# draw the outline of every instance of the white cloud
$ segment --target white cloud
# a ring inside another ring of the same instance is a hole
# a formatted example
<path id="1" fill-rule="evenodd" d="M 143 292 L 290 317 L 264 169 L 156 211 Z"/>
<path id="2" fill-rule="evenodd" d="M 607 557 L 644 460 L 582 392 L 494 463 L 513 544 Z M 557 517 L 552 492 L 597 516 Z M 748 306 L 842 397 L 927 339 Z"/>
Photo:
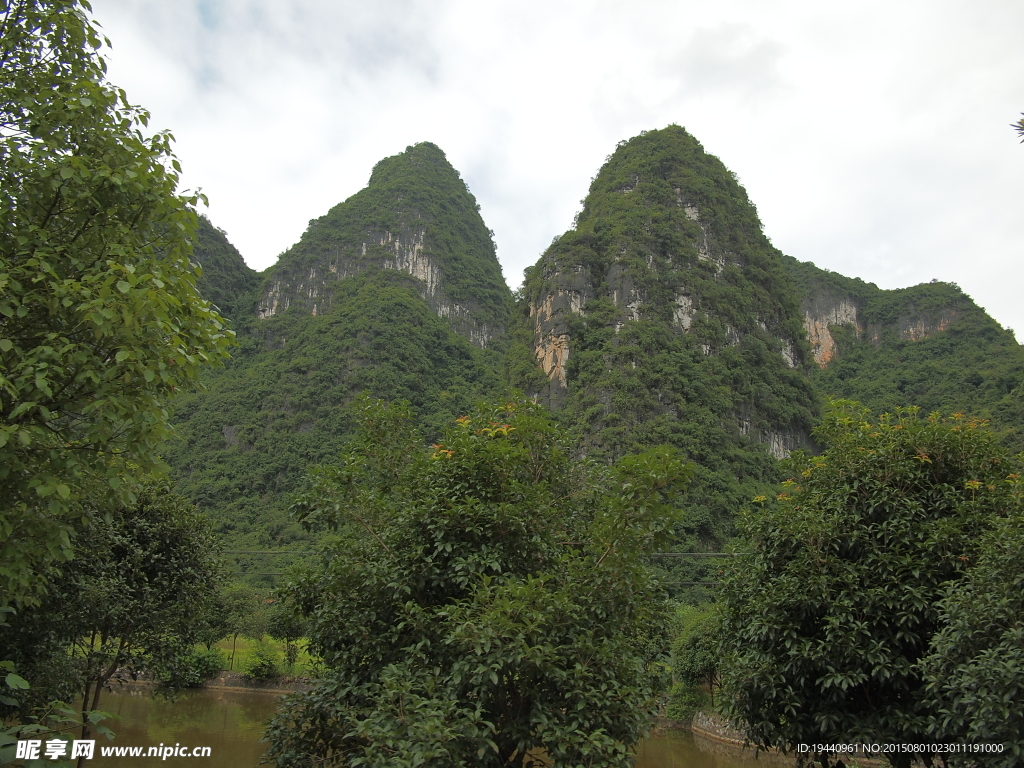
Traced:
<path id="1" fill-rule="evenodd" d="M 470 185 L 495 236 L 506 277 L 514 286 L 554 236 L 567 229 L 597 169 L 619 140 L 675 122 L 684 126 L 743 180 L 777 248 L 825 267 L 893 287 L 934 279 L 956 281 L 1001 322 L 1024 330 L 1015 288 L 1024 279 L 1024 193 L 1018 183 L 1024 155 L 1008 125 L 1024 108 L 1024 52 L 1019 45 L 1024 6 L 1004 0 L 887 3 L 871 0 L 852 6 L 805 2 L 638 0 L 627 2 L 318 1 L 224 0 L 94 0 L 95 14 L 113 41 L 110 77 L 154 113 L 153 126 L 173 129 L 188 186 L 202 186 L 211 199 L 210 218 L 225 230 L 252 266 L 262 270 L 297 239 L 309 221 L 364 186 L 375 162 L 421 140 L 438 143 Z"/>

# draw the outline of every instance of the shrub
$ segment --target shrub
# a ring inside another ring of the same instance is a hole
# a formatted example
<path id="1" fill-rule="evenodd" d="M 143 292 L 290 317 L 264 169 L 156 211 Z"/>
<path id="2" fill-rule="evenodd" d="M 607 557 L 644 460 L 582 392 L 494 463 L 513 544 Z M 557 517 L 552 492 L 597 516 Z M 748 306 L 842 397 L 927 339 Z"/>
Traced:
<path id="1" fill-rule="evenodd" d="M 243 674 L 248 678 L 256 680 L 263 680 L 275 677 L 279 674 L 280 653 L 267 642 L 260 640 L 251 649 L 248 658 L 243 666 Z"/>
<path id="2" fill-rule="evenodd" d="M 669 694 L 669 698 L 666 708 L 666 714 L 669 719 L 685 722 L 691 721 L 697 712 L 709 706 L 711 702 L 709 694 L 699 688 L 681 683 L 675 683 Z"/>
<path id="3" fill-rule="evenodd" d="M 215 677 L 226 666 L 227 657 L 221 650 L 215 648 L 208 650 L 193 649 L 182 655 L 161 660 L 154 673 L 164 691 L 172 691 L 183 688 L 193 688 L 201 686 L 207 681 Z"/>
<path id="4" fill-rule="evenodd" d="M 969 708 L 968 717 L 1001 718 L 1001 699 L 1014 700 L 1004 676 L 989 665 L 983 675 L 1001 683 L 984 691 L 961 663 L 991 659 L 983 653 L 1003 646 L 1003 637 L 993 634 L 978 644 L 975 637 L 1002 616 L 1012 620 L 1012 604 L 985 586 L 985 571 L 970 576 L 970 566 L 985 560 L 985 532 L 1022 509 L 1020 458 L 1009 458 L 983 424 L 956 414 L 948 420 L 935 415 L 922 420 L 913 408 L 875 420 L 855 403 L 838 401 L 814 434 L 826 447 L 820 456 L 795 456 L 790 463 L 791 477 L 775 500 L 757 499 L 761 507 L 741 514 L 740 525 L 751 551 L 727 578 L 722 593 L 726 617 L 722 632 L 731 718 L 748 722 L 751 741 L 762 747 L 835 742 L 934 743 L 936 718 L 957 735 L 948 741 L 996 740 L 994 733 L 969 730 L 970 723 L 948 709 L 961 702 Z M 918 662 L 936 650 L 953 660 L 929 664 L 930 680 Z M 913 754 L 889 753 L 893 766 L 909 768 Z M 1010 553 L 1000 552 L 992 562 L 1004 563 Z M 981 593 L 992 595 L 992 603 L 982 603 Z M 977 613 L 967 621 L 966 605 Z M 933 701 L 939 685 L 943 702 Z M 992 583 L 1006 584 L 1008 573 Z"/>

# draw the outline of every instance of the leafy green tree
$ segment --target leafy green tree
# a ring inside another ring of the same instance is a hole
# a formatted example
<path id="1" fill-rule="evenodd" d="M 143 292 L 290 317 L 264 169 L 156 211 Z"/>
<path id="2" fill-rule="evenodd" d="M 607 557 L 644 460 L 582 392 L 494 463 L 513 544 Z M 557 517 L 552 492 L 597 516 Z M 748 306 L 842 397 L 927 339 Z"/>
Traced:
<path id="1" fill-rule="evenodd" d="M 949 584 L 962 580 L 979 547 L 977 538 L 1000 517 L 1019 507 L 1017 467 L 982 424 L 959 417 L 920 419 L 913 408 L 872 422 L 867 412 L 854 403 L 838 401 L 815 433 L 826 448 L 820 456 L 797 456 L 792 463 L 793 476 L 777 499 L 741 516 L 741 526 L 753 550 L 726 580 L 724 634 L 730 714 L 744 721 L 755 744 L 784 748 L 799 742 L 925 743 L 935 741 L 929 731 L 934 718 L 919 663 L 945 620 L 940 604 Z M 891 754 L 893 765 L 908 765 L 912 755 Z"/>
<path id="2" fill-rule="evenodd" d="M 230 619 L 232 606 L 229 600 L 228 590 L 222 583 L 207 602 L 201 615 L 195 616 L 194 620 L 198 641 L 204 645 L 207 651 L 211 651 L 216 643 L 231 634 L 232 630 Z"/>
<path id="3" fill-rule="evenodd" d="M 544 749 L 549 766 L 630 765 L 630 749 L 645 731 L 655 707 L 661 667 L 649 638 L 660 631 L 666 618 L 660 589 L 642 560 L 674 524 L 675 508 L 666 501 L 689 480 L 691 470 L 668 448 L 625 457 L 612 466 L 571 460 L 561 435 L 536 403 L 520 400 L 480 409 L 460 419 L 430 451 L 421 448 L 407 408 L 364 402 L 362 439 L 338 466 L 320 468 L 295 508 L 304 520 L 336 527 L 342 538 L 322 572 L 311 571 L 288 590 L 309 618 L 311 650 L 323 659 L 327 672 L 317 688 L 288 698 L 267 733 L 277 765 L 534 766 L 533 750 Z"/>
<path id="4" fill-rule="evenodd" d="M 32 602 L 42 586 L 46 564 L 70 557 L 72 520 L 89 517 L 95 504 L 132 501 L 134 481 L 159 464 L 157 449 L 168 433 L 168 401 L 174 391 L 195 381 L 202 364 L 224 357 L 233 335 L 195 289 L 196 273 L 189 259 L 198 195 L 176 193 L 179 167 L 170 150 L 172 138 L 166 131 L 145 136 L 148 115 L 104 80 L 105 63 L 95 50 L 102 42 L 84 0 L 21 0 L 0 5 L 0 354 L 0 497 L 4 498 L 0 529 L 0 604 Z"/>
<path id="5" fill-rule="evenodd" d="M 710 695 L 712 705 L 714 705 L 714 692 L 719 683 L 721 630 L 720 608 L 714 604 L 706 604 L 699 607 L 684 605 L 677 607 L 676 616 L 680 628 L 671 645 L 673 674 L 684 687 L 706 686 Z"/>
<path id="6" fill-rule="evenodd" d="M 229 669 L 234 670 L 237 640 L 240 635 L 257 640 L 261 640 L 267 629 L 266 615 L 260 597 L 252 587 L 241 583 L 234 583 L 222 590 L 217 602 L 225 608 L 224 625 L 232 639 L 232 647 L 229 665 Z"/>
<path id="7" fill-rule="evenodd" d="M 1005 752 L 948 756 L 947 765 L 1017 766 L 1024 762 L 1024 713 L 1019 703 L 1024 700 L 1024 530 L 1024 515 L 1018 504 L 1012 516 L 997 521 L 994 529 L 985 536 L 977 562 L 960 582 L 955 584 L 942 604 L 944 627 L 932 640 L 931 653 L 921 664 L 927 686 L 926 701 L 937 714 L 931 731 L 937 739 L 953 742 L 1005 745 Z M 1019 478 L 1012 478 L 1019 494 L 1024 490 Z"/>
<path id="8" fill-rule="evenodd" d="M 268 614 L 268 634 L 274 639 L 285 643 L 285 662 L 289 671 L 293 671 L 299 652 L 298 641 L 306 635 L 306 622 L 303 616 L 297 613 L 293 606 L 282 600 L 277 600 L 270 607 Z"/>
<path id="9" fill-rule="evenodd" d="M 59 664 L 75 695 L 82 698 L 82 721 L 88 723 L 88 712 L 98 708 L 102 690 L 114 677 L 149 670 L 167 670 L 189 655 L 197 639 L 193 617 L 201 613 L 219 579 L 220 565 L 213 536 L 204 517 L 161 482 L 144 486 L 135 504 L 116 508 L 78 535 L 83 554 L 63 566 L 61 575 L 51 581 L 47 594 L 39 605 L 24 608 L 10 621 L 11 627 L 0 640 L 0 656 L 14 660 L 29 680 L 46 679 L 29 672 Z M 64 690 L 52 691 L 33 681 L 33 693 L 38 703 L 58 698 L 72 699 Z"/>

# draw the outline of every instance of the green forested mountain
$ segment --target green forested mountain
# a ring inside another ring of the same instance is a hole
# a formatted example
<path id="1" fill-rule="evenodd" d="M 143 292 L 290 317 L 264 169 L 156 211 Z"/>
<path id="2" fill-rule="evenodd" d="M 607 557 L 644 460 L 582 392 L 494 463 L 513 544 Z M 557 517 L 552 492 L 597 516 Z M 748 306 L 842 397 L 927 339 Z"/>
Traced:
<path id="1" fill-rule="evenodd" d="M 754 208 L 732 174 L 681 127 L 673 126 L 623 142 L 597 174 L 573 229 L 559 237 L 527 274 L 519 309 L 516 345 L 527 345 L 547 376 L 539 388 L 537 378 L 520 377 L 561 413 L 587 453 L 608 460 L 652 444 L 669 443 L 685 451 L 700 467 L 686 502 L 690 517 L 682 540 L 693 547 L 728 537 L 734 510 L 777 480 L 776 459 L 791 449 L 808 446 L 817 406 L 811 382 L 810 348 L 804 338 L 798 298 L 780 255 L 765 238 Z"/>
<path id="2" fill-rule="evenodd" d="M 1001 327 L 954 284 L 935 282 L 890 291 L 788 258 L 784 261 L 801 297 L 807 335 L 817 364 L 815 381 L 820 391 L 830 396 L 858 400 L 879 414 L 906 405 L 916 405 L 926 412 L 961 413 L 988 419 L 1004 444 L 1015 451 L 1024 450 L 1024 403 L 1019 388 L 1024 380 L 1024 351 L 1011 332 Z"/>
<path id="3" fill-rule="evenodd" d="M 472 402 L 497 390 L 501 336 L 511 303 L 490 238 L 471 193 L 437 147 L 422 143 L 378 164 L 366 188 L 313 222 L 297 244 L 262 275 L 249 270 L 222 233 L 203 221 L 195 256 L 203 265 L 202 289 L 235 323 L 239 342 L 229 366 L 207 375 L 207 390 L 181 396 L 176 412 L 177 436 L 165 452 L 179 489 L 209 512 L 232 546 L 261 547 L 290 545 L 306 536 L 285 514 L 289 494 L 304 480 L 308 467 L 336 456 L 350 431 L 346 407 L 360 393 L 411 402 L 427 435 L 467 410 Z"/>
<path id="4" fill-rule="evenodd" d="M 335 457 L 352 430 L 346 407 L 360 393 L 411 402 L 427 437 L 469 409 L 471 402 L 519 388 L 540 398 L 572 432 L 580 453 L 604 461 L 659 443 L 674 444 L 699 465 L 676 541 L 680 548 L 716 547 L 732 533 L 732 517 L 752 496 L 770 492 L 780 476 L 776 459 L 797 448 L 815 449 L 808 436 L 826 396 L 858 399 L 878 411 L 908 405 L 991 418 L 1006 445 L 1024 448 L 1021 395 L 1024 349 L 955 286 L 934 283 L 891 292 L 796 261 L 776 251 L 763 235 L 755 208 L 731 172 L 681 127 L 673 126 L 622 142 L 598 173 L 573 228 L 555 240 L 528 274 L 514 304 L 474 198 L 436 145 L 422 143 L 377 164 L 366 188 L 312 222 L 297 243 L 262 275 L 249 269 L 221 231 L 203 220 L 195 255 L 204 268 L 200 289 L 234 322 L 240 341 L 227 368 L 208 374 L 206 391 L 182 395 L 177 406 L 177 438 L 166 450 L 178 488 L 208 511 L 232 546 L 298 546 L 307 537 L 285 514 L 289 496 L 303 482 L 309 466 Z M 676 573 L 699 578 L 713 566 L 673 565 Z"/>
<path id="5" fill-rule="evenodd" d="M 435 315 L 448 318 L 452 326 L 481 348 L 504 330 L 509 310 L 509 293 L 496 257 L 491 233 L 485 226 L 474 197 L 438 147 L 423 142 L 376 164 L 367 187 L 319 218 L 311 220 L 300 240 L 266 273 L 258 294 L 257 315 L 266 319 L 293 307 L 315 315 L 325 313 L 335 303 L 334 291 L 340 281 L 373 268 L 402 271 L 420 280 L 419 291 Z"/>
<path id="6" fill-rule="evenodd" d="M 200 216 L 193 259 L 202 269 L 202 274 L 197 282 L 197 286 L 204 298 L 212 302 L 218 309 L 221 315 L 233 321 L 246 318 L 252 313 L 253 292 L 260 281 L 259 273 L 247 266 L 238 250 L 229 242 L 225 233 L 215 227 L 205 216 Z"/>

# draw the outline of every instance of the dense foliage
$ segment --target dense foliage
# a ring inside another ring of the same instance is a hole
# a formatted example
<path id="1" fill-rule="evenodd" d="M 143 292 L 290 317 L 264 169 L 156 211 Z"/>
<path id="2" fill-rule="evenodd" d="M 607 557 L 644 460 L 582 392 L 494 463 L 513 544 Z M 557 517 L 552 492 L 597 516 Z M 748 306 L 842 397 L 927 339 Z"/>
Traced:
<path id="1" fill-rule="evenodd" d="M 961 580 L 980 549 L 978 538 L 1001 518 L 1020 508 L 1019 466 L 977 422 L 962 417 L 921 419 L 913 409 L 874 421 L 856 404 L 839 402 L 815 432 L 826 448 L 820 456 L 796 456 L 791 465 L 793 477 L 774 501 L 761 498 L 761 506 L 741 516 L 741 528 L 752 551 L 730 575 L 724 588 L 726 668 L 732 715 L 748 723 L 751 739 L 759 745 L 785 747 L 798 743 L 932 743 L 936 715 L 919 662 L 928 655 L 931 642 L 949 621 L 940 604 L 949 586 Z M 894 765 L 909 765 L 910 754 L 889 755 Z"/>
<path id="2" fill-rule="evenodd" d="M 204 299 L 211 302 L 223 316 L 235 323 L 251 319 L 255 298 L 254 292 L 260 281 L 259 274 L 247 266 L 238 250 L 229 242 L 225 233 L 217 228 L 204 216 L 200 216 L 195 236 L 193 258 L 202 270 L 196 285 Z"/>
<path id="3" fill-rule="evenodd" d="M 720 670 L 721 616 L 719 604 L 708 604 L 697 606 L 683 604 L 677 607 L 671 648 L 673 677 L 685 687 L 693 688 L 698 687 L 707 688 L 712 706 L 716 689 L 719 684 Z"/>
<path id="4" fill-rule="evenodd" d="M 179 397 L 176 416 L 177 438 L 166 446 L 166 458 L 175 470 L 177 488 L 210 514 L 220 532 L 236 546 L 305 548 L 311 539 L 286 513 L 287 494 L 295 490 L 309 467 L 338 454 L 355 429 L 347 407 L 361 391 L 411 401 L 427 436 L 437 437 L 443 424 L 466 412 L 473 401 L 498 389 L 496 351 L 478 349 L 430 311 L 417 292 L 415 280 L 397 271 L 370 270 L 336 283 L 331 310 L 315 316 L 296 310 L 260 321 L 240 333 L 240 343 L 230 364 L 206 377 L 208 390 Z M 281 558 L 271 561 L 250 558 L 247 570 L 280 570 Z"/>
<path id="5" fill-rule="evenodd" d="M 60 575 L 51 581 L 46 595 L 38 605 L 24 608 L 7 621 L 11 625 L 0 638 L 0 657 L 13 660 L 32 686 L 21 699 L 18 715 L 24 717 L 35 707 L 53 699 L 81 700 L 83 715 L 98 708 L 101 691 L 115 675 L 126 676 L 150 669 L 170 684 L 188 684 L 179 668 L 189 663 L 201 616 L 215 589 L 220 570 L 214 537 L 204 517 L 161 482 L 145 486 L 134 504 L 106 510 L 106 515 L 78 533 L 79 556 L 62 566 Z"/>
<path id="6" fill-rule="evenodd" d="M 232 336 L 196 290 L 189 235 L 196 225 L 195 196 L 177 194 L 178 169 L 168 134 L 143 135 L 148 116 L 104 80 L 104 62 L 95 52 L 102 40 L 85 14 L 89 5 L 75 0 L 25 0 L 0 5 L 0 406 L 0 604 L 32 602 L 45 582 L 41 576 L 47 564 L 70 556 L 72 519 L 90 517 L 93 503 L 130 501 L 134 479 L 158 464 L 157 450 L 168 431 L 168 400 L 177 389 L 194 382 L 202 365 L 223 356 Z"/>
<path id="7" fill-rule="evenodd" d="M 1004 445 L 1015 451 L 1024 450 L 1024 352 L 1011 331 L 1002 328 L 954 284 L 934 282 L 896 290 L 881 290 L 875 285 L 822 270 L 812 265 L 787 258 L 785 262 L 805 305 L 824 305 L 847 301 L 857 308 L 859 328 L 850 324 L 832 325 L 829 330 L 838 347 L 835 358 L 823 369 L 815 371 L 815 386 L 829 397 L 855 399 L 879 414 L 913 403 L 924 411 L 959 412 L 988 420 Z"/>
<path id="8" fill-rule="evenodd" d="M 459 419 L 431 449 L 422 449 L 408 409 L 365 402 L 361 441 L 336 465 L 319 468 L 296 508 L 306 522 L 333 526 L 342 537 L 322 570 L 316 568 L 288 591 L 310 618 L 310 644 L 328 669 L 314 690 L 290 697 L 269 730 L 271 753 L 278 765 L 445 766 L 531 765 L 530 751 L 543 748 L 550 766 L 630 765 L 630 748 L 646 730 L 654 706 L 664 612 L 658 588 L 641 559 L 671 528 L 673 510 L 665 501 L 684 485 L 691 471 L 667 448 L 624 458 L 612 466 L 571 461 L 565 441 L 539 407 L 526 400 L 482 408 Z"/>
<path id="9" fill-rule="evenodd" d="M 980 555 L 962 580 L 955 583 L 942 603 L 943 627 L 932 639 L 931 652 L 922 665 L 928 707 L 936 713 L 931 732 L 938 738 L 959 743 L 1006 745 L 1004 754 L 954 755 L 947 764 L 962 766 L 976 760 L 979 765 L 1007 768 L 1024 763 L 1024 711 L 1019 704 L 1024 698 L 1024 510 L 1018 501 L 1008 517 L 996 521 L 979 546 Z M 1019 478 L 1012 478 L 1018 494 L 1024 490 Z"/>

